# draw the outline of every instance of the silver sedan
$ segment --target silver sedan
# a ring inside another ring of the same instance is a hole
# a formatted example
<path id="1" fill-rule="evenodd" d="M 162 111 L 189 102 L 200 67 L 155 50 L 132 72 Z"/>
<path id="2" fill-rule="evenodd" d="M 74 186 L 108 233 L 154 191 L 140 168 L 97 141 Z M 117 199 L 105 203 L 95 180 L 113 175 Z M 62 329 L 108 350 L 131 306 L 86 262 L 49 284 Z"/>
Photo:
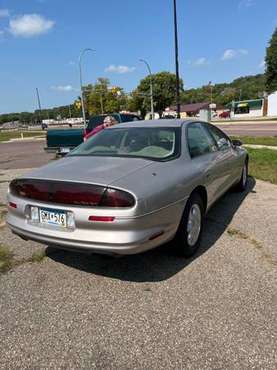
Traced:
<path id="1" fill-rule="evenodd" d="M 8 194 L 8 211 L 7 222 L 13 232 L 26 240 L 33 240 L 64 249 L 80 249 L 90 252 L 114 254 L 134 254 L 148 250 L 174 239 L 176 247 L 182 255 L 189 257 L 196 251 L 200 241 L 204 217 L 211 205 L 233 185 L 243 192 L 247 185 L 248 163 L 248 155 L 238 141 L 232 142 L 221 130 L 208 123 L 185 120 L 157 120 L 119 124 L 100 132 L 78 147 L 63 159 L 49 164 L 11 182 Z"/>

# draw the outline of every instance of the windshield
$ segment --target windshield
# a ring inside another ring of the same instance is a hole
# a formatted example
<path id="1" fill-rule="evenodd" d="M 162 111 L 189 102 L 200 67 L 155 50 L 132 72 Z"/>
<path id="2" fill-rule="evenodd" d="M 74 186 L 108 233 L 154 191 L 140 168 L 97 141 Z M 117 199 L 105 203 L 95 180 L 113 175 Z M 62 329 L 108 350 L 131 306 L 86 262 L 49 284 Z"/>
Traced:
<path id="1" fill-rule="evenodd" d="M 69 156 L 89 156 L 132 157 L 145 158 L 155 160 L 167 160 L 172 159 L 179 155 L 180 151 L 180 128 L 163 128 L 159 127 L 155 128 L 148 128 L 144 127 L 136 128 L 116 128 L 103 130 L 82 144 L 70 153 Z"/>

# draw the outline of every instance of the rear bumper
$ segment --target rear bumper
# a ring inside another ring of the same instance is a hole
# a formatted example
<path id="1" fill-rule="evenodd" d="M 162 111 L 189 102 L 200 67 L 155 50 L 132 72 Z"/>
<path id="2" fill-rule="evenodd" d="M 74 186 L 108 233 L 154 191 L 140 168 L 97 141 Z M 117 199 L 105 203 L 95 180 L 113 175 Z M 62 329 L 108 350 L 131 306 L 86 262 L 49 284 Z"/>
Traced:
<path id="1" fill-rule="evenodd" d="M 61 155 L 65 155 L 69 152 L 64 152 L 64 153 L 62 152 L 64 147 L 44 147 L 44 151 L 48 153 L 56 153 Z M 69 151 L 73 150 L 76 146 L 69 146 L 65 148 L 69 148 Z"/>
<path id="2" fill-rule="evenodd" d="M 151 213 L 140 216 L 128 215 L 126 211 L 115 211 L 111 214 L 106 210 L 93 210 L 88 208 L 76 207 L 59 206 L 58 209 L 74 213 L 75 223 L 75 228 L 71 229 L 66 229 L 39 224 L 31 223 L 27 217 L 25 211 L 29 204 L 29 201 L 20 199 L 9 194 L 8 201 L 16 204 L 16 208 L 9 207 L 6 222 L 13 232 L 26 240 L 33 240 L 40 243 L 53 246 L 64 249 L 81 249 L 87 252 L 122 255 L 139 253 L 156 247 L 167 242 L 173 238 L 176 232 L 183 212 L 184 202 L 182 201 L 168 206 Z M 88 219 L 92 213 L 97 216 L 114 216 L 114 222 L 89 222 Z M 45 207 L 45 204 L 35 202 L 31 202 L 32 206 Z"/>
<path id="3" fill-rule="evenodd" d="M 11 228 L 12 232 L 25 240 L 30 240 L 34 241 L 61 249 L 76 250 L 76 251 L 80 250 L 87 253 L 111 254 L 114 255 L 128 255 L 140 253 L 154 248 L 171 240 L 175 236 L 175 231 L 169 230 L 167 232 L 163 232 L 160 236 L 153 240 L 149 240 L 149 238 L 145 238 L 128 243 L 123 244 L 107 243 L 96 243 L 82 240 L 76 241 L 60 237 L 54 237 L 44 234 L 31 232 L 25 229 L 21 229 L 13 225 L 8 222 L 8 226 Z M 149 236 L 153 235 L 153 231 Z"/>

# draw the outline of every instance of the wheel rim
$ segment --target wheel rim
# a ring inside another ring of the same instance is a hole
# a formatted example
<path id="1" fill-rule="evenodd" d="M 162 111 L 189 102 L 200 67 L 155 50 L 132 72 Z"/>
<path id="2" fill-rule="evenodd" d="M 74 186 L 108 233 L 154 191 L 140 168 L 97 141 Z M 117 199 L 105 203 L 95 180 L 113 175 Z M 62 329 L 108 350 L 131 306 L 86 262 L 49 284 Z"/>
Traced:
<path id="1" fill-rule="evenodd" d="M 202 217 L 200 208 L 198 204 L 193 204 L 190 210 L 187 226 L 187 242 L 190 246 L 194 246 L 198 240 L 201 228 L 201 217 Z"/>
<path id="2" fill-rule="evenodd" d="M 247 172 L 246 163 L 243 168 L 243 172 L 242 176 L 243 182 L 243 186 L 245 187 L 247 179 Z"/>

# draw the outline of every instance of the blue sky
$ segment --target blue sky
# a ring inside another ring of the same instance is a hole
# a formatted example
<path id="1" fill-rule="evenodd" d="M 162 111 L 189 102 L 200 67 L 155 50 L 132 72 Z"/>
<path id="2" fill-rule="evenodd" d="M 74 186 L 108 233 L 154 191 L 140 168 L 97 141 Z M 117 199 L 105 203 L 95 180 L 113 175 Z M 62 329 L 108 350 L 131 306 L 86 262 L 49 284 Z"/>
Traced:
<path id="1" fill-rule="evenodd" d="M 0 113 L 36 109 L 35 88 L 39 88 L 43 107 L 51 107 L 71 103 L 78 95 L 78 77 L 77 60 L 81 49 L 85 47 L 93 48 L 97 52 L 86 54 L 83 60 L 84 82 L 93 82 L 99 77 L 108 77 L 112 84 L 121 86 L 130 92 L 147 73 L 144 66 L 137 61 L 144 57 L 151 65 L 153 72 L 164 70 L 174 71 L 173 24 L 172 6 L 173 0 L 87 0 L 72 1 L 68 0 L 0 0 Z M 277 24 L 277 0 L 177 0 L 179 25 L 180 73 L 187 88 L 200 86 L 209 82 L 226 82 L 240 76 L 259 73 L 264 70 L 262 63 L 265 53 L 265 48 L 272 33 Z"/>

